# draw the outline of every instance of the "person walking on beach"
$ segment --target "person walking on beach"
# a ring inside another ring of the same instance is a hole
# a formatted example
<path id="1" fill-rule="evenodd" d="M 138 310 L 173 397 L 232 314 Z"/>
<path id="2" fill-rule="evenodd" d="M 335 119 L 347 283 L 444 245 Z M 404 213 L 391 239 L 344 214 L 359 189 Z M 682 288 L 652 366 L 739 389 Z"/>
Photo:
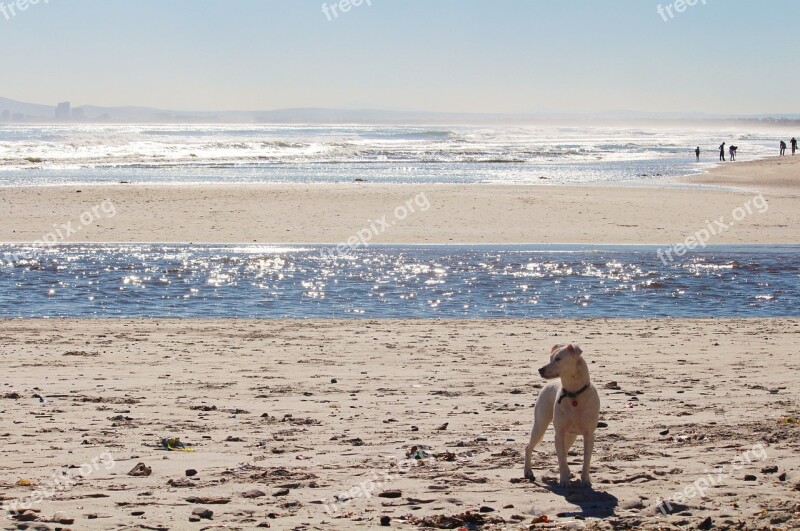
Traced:
<path id="1" fill-rule="evenodd" d="M 726 143 L 724 141 L 720 146 L 719 148 L 720 152 L 720 159 L 721 161 L 725 161 L 725 147 Z"/>
<path id="2" fill-rule="evenodd" d="M 797 149 L 797 142 L 796 138 L 793 137 L 790 142 L 791 146 L 792 154 L 794 156 Z"/>
<path id="3" fill-rule="evenodd" d="M 787 147 L 786 143 L 784 141 L 780 141 L 780 156 L 785 156 L 786 147 Z"/>
<path id="4" fill-rule="evenodd" d="M 697 161 L 699 162 L 700 161 L 700 157 L 701 151 L 700 147 L 698 146 L 695 151 Z"/>

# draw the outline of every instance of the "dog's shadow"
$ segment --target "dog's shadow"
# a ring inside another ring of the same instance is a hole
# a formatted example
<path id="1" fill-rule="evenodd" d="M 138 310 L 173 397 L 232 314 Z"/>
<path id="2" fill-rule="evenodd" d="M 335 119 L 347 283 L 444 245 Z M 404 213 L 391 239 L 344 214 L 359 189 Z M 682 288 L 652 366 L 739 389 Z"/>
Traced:
<path id="1" fill-rule="evenodd" d="M 540 484 L 553 493 L 563 497 L 568 502 L 580 507 L 580 512 L 576 511 L 560 513 L 559 516 L 563 517 L 606 518 L 613 516 L 618 505 L 618 499 L 608 492 L 595 490 L 593 487 L 584 487 L 578 484 L 571 485 L 568 487 L 560 487 L 556 478 L 543 478 Z"/>

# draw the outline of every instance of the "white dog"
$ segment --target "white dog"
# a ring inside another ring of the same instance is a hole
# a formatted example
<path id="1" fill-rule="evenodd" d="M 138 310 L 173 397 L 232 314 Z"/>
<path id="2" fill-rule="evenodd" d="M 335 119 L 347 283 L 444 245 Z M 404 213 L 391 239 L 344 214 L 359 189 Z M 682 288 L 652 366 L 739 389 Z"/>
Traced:
<path id="1" fill-rule="evenodd" d="M 571 476 L 567 461 L 568 452 L 579 434 L 583 437 L 584 458 L 581 481 L 584 486 L 591 486 L 590 465 L 594 442 L 594 433 L 599 420 L 600 402 L 598 392 L 590 380 L 587 364 L 581 355 L 582 351 L 577 345 L 555 345 L 551 351 L 550 363 L 538 370 L 544 379 L 560 378 L 560 382 L 550 383 L 543 388 L 535 405 L 534 420 L 530 443 L 526 448 L 524 471 L 526 479 L 535 479 L 531 466 L 532 451 L 541 441 L 552 420 L 555 430 L 555 443 L 559 466 L 559 486 L 568 487 Z"/>

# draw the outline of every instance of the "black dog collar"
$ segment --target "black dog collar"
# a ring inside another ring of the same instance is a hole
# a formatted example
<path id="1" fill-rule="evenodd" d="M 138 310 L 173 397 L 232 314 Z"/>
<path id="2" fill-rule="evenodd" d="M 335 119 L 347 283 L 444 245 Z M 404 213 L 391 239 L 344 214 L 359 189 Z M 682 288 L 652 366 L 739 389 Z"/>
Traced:
<path id="1" fill-rule="evenodd" d="M 567 397 L 574 399 L 584 392 L 589 389 L 590 385 L 588 382 L 585 386 L 576 392 L 572 392 L 565 390 L 567 389 L 562 388 L 562 393 L 558 400 L 559 405 L 563 399 Z"/>

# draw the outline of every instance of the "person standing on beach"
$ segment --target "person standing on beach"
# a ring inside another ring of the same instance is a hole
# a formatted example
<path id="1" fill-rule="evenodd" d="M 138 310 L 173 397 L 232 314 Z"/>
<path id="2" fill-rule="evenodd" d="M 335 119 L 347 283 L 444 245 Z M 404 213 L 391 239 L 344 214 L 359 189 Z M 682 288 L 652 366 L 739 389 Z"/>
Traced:
<path id="1" fill-rule="evenodd" d="M 797 149 L 797 142 L 796 138 L 793 137 L 790 142 L 791 146 L 792 154 L 794 156 Z"/>
<path id="2" fill-rule="evenodd" d="M 784 141 L 780 141 L 780 156 L 785 156 L 786 147 L 787 147 L 785 142 Z"/>
<path id="3" fill-rule="evenodd" d="M 699 162 L 700 161 L 700 157 L 701 151 L 700 147 L 698 146 L 695 151 L 697 161 Z"/>
<path id="4" fill-rule="evenodd" d="M 736 146 L 730 146 L 729 150 L 730 158 L 731 161 L 735 161 L 736 157 L 736 153 L 738 149 L 738 147 Z"/>
<path id="5" fill-rule="evenodd" d="M 724 141 L 720 146 L 719 148 L 720 152 L 720 161 L 725 161 L 725 147 L 726 143 Z"/>

